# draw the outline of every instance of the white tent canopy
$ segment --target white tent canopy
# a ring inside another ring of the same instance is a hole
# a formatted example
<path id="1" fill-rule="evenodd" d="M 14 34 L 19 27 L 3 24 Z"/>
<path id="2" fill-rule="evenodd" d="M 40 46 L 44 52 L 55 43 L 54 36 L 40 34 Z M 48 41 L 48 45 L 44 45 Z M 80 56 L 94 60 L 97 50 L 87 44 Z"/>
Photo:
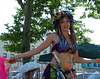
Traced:
<path id="1" fill-rule="evenodd" d="M 32 70 L 40 67 L 40 64 L 35 62 L 31 62 L 27 63 L 23 65 L 17 69 L 18 72 L 22 73 L 29 72 L 27 71 Z"/>
<path id="2" fill-rule="evenodd" d="M 89 78 L 86 79 L 100 79 L 100 72 L 98 71 L 96 71 L 96 72 L 90 75 Z"/>

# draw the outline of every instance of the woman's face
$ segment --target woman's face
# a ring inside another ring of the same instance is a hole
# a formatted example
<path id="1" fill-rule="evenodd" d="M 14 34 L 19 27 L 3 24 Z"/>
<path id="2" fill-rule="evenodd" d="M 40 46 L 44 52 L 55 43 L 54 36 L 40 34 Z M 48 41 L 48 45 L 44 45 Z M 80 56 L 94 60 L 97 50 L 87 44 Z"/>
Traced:
<path id="1" fill-rule="evenodd" d="M 61 26 L 62 31 L 68 31 L 70 27 L 70 20 L 66 17 L 64 17 L 61 22 L 60 24 Z"/>

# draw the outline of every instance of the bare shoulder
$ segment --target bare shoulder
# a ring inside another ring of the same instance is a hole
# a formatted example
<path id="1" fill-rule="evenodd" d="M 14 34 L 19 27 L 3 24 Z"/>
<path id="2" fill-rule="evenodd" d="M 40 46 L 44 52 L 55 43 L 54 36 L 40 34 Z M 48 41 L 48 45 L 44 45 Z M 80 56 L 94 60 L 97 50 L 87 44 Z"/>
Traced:
<path id="1" fill-rule="evenodd" d="M 48 37 L 52 37 L 53 36 L 54 37 L 58 35 L 56 33 L 52 33 L 48 35 Z"/>
<path id="2" fill-rule="evenodd" d="M 39 46 L 38 47 L 36 50 L 37 53 L 38 51 L 38 53 L 45 49 L 52 44 L 53 44 L 57 35 L 53 33 L 51 34 L 49 34 L 44 42 Z"/>
<path id="3" fill-rule="evenodd" d="M 56 42 L 57 44 L 57 34 L 55 33 L 51 33 L 53 34 L 49 34 L 46 40 L 48 40 L 49 43 L 50 41 L 53 46 Z"/>
<path id="4" fill-rule="evenodd" d="M 52 33 L 48 35 L 47 40 L 48 38 L 51 39 L 53 41 L 57 38 L 57 34 L 56 33 Z"/>

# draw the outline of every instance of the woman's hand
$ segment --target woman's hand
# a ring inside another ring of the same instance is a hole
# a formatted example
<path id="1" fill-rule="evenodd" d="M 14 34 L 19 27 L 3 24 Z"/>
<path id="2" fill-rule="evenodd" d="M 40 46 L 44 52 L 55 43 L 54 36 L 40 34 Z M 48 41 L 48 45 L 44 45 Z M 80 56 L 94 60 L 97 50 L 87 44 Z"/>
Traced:
<path id="1" fill-rule="evenodd" d="M 8 63 L 14 64 L 12 63 L 16 63 L 18 59 L 17 58 L 16 56 L 14 57 L 8 61 L 10 62 Z"/>

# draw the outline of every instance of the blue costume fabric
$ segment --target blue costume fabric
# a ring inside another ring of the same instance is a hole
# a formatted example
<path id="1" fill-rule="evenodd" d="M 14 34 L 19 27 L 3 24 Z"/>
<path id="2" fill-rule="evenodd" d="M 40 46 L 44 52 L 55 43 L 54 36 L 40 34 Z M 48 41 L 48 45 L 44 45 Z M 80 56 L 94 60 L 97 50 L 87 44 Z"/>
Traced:
<path id="1" fill-rule="evenodd" d="M 52 53 L 55 49 L 58 53 L 62 53 L 63 52 L 64 53 L 69 51 L 72 55 L 73 54 L 78 50 L 78 44 L 76 42 L 71 46 L 73 47 L 70 47 L 70 43 L 66 40 L 62 40 L 60 41 L 53 46 L 52 51 Z"/>

